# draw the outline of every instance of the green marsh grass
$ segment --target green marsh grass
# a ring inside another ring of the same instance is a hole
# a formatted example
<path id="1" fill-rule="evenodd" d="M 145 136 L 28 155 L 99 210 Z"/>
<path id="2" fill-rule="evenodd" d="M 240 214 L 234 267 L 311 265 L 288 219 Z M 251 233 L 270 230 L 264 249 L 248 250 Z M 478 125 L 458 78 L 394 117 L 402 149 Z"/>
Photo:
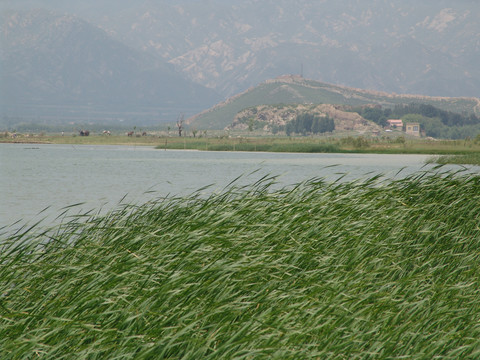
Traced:
<path id="1" fill-rule="evenodd" d="M 458 155 L 446 155 L 435 157 L 430 160 L 431 163 L 436 163 L 445 165 L 446 164 L 452 164 L 475 165 L 480 165 L 480 152 L 475 152 L 477 153 L 473 153 Z"/>
<path id="2" fill-rule="evenodd" d="M 200 192 L 184 197 L 163 199 L 140 206 L 125 206 L 103 216 L 88 215 L 68 218 L 58 227 L 42 231 L 39 224 L 7 235 L 6 229 L 0 239 L 0 359 L 382 359 L 475 359 L 480 357 L 480 176 L 473 174 L 442 174 L 422 173 L 398 180 L 384 180 L 374 177 L 360 181 L 327 183 L 320 179 L 314 179 L 293 187 L 273 189 L 274 178 L 266 178 L 250 186 L 242 187 L 233 184 L 220 193 L 205 195 Z"/>

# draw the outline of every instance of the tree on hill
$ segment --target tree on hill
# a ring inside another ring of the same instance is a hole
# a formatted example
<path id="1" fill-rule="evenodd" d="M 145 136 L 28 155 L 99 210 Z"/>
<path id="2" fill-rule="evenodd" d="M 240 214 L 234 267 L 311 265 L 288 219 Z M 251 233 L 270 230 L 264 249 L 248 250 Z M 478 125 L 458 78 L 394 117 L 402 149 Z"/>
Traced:
<path id="1" fill-rule="evenodd" d="M 375 107 L 367 106 L 369 107 L 364 107 L 357 111 L 362 117 L 368 120 L 372 121 L 381 126 L 386 126 L 387 124 L 387 116 L 392 115 L 387 113 L 388 111 L 391 113 L 391 109 L 386 109 L 384 110 L 380 107 Z"/>

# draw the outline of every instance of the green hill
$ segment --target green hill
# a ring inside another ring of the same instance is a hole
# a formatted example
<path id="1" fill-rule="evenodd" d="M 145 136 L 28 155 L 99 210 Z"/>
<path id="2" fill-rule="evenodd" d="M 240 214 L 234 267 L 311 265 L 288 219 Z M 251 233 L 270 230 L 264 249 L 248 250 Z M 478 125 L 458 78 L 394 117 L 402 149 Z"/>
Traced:
<path id="1" fill-rule="evenodd" d="M 460 113 L 471 113 L 480 114 L 480 98 L 460 98 L 432 97 L 416 95 L 403 95 L 382 93 L 334 85 L 302 78 L 298 76 L 284 76 L 275 79 L 269 80 L 259 85 L 229 99 L 187 120 L 190 125 L 200 129 L 223 129 L 231 124 L 236 114 L 246 108 L 259 105 L 280 104 L 333 104 L 357 106 L 367 104 L 376 104 L 386 107 L 393 107 L 399 104 L 420 103 L 432 105 L 440 109 Z"/>

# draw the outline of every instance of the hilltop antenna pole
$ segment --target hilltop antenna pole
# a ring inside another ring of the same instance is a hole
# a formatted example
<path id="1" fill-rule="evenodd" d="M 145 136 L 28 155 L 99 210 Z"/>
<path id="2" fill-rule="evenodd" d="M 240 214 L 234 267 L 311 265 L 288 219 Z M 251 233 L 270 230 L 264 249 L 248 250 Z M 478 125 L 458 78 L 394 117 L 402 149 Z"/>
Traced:
<path id="1" fill-rule="evenodd" d="M 300 77 L 303 78 L 303 63 L 301 63 L 301 68 Z"/>

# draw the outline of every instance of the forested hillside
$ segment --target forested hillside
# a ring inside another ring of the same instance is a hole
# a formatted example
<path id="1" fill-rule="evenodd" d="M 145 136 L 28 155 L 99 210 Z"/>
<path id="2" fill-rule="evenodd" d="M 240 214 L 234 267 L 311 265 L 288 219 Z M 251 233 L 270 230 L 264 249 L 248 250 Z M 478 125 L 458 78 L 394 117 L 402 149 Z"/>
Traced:
<path id="1" fill-rule="evenodd" d="M 480 118 L 475 114 L 459 113 L 443 110 L 431 105 L 419 103 L 411 103 L 409 104 L 397 105 L 392 108 L 385 108 L 369 106 L 353 109 L 366 119 L 373 121 L 379 125 L 385 126 L 388 119 L 402 119 L 408 122 L 419 122 L 427 137 L 428 136 L 436 138 L 444 138 L 457 139 L 473 137 L 480 132 Z"/>

